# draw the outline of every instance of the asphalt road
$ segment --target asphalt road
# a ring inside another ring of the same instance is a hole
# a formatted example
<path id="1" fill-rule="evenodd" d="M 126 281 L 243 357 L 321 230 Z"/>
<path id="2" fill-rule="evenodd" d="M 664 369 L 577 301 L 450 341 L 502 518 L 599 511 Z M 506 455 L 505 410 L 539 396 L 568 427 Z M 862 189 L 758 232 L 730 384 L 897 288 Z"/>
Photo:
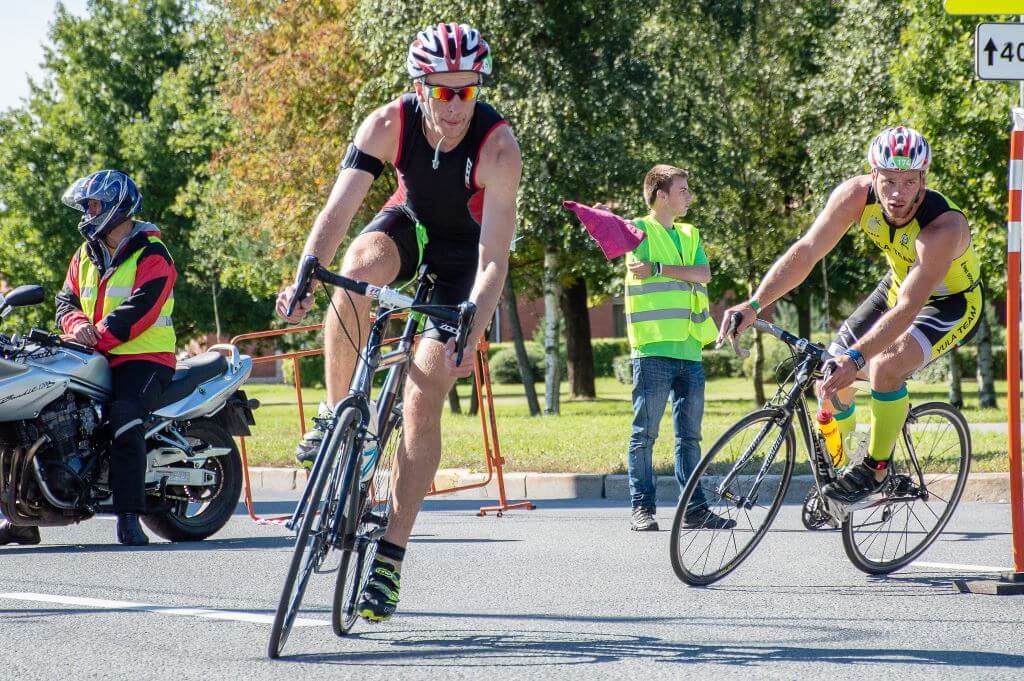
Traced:
<path id="1" fill-rule="evenodd" d="M 977 577 L 1010 563 L 1009 509 L 1005 504 L 963 503 L 948 532 L 916 565 L 886 578 L 871 578 L 855 570 L 844 556 L 838 532 L 804 532 L 795 506 L 786 506 L 763 544 L 738 571 L 710 588 L 696 589 L 677 581 L 668 562 L 668 532 L 637 534 L 628 530 L 628 510 L 617 503 L 594 501 L 542 502 L 536 511 L 514 511 L 501 518 L 474 516 L 475 502 L 427 502 L 405 564 L 400 614 L 385 625 L 357 624 L 353 637 L 337 639 L 328 625 L 331 577 L 315 579 L 305 601 L 307 605 L 280 661 L 265 658 L 270 618 L 291 551 L 288 533 L 280 526 L 259 526 L 239 514 L 216 538 L 194 545 L 158 544 L 128 551 L 113 543 L 114 521 L 102 518 L 72 528 L 45 528 L 43 546 L 0 548 L 0 679 L 215 679 L 368 678 L 635 678 L 1012 678 L 1024 667 L 1024 598 L 957 594 L 950 584 L 955 577 Z M 285 510 L 289 503 L 264 501 L 261 510 Z M 672 508 L 658 513 L 663 527 L 670 526 Z"/>

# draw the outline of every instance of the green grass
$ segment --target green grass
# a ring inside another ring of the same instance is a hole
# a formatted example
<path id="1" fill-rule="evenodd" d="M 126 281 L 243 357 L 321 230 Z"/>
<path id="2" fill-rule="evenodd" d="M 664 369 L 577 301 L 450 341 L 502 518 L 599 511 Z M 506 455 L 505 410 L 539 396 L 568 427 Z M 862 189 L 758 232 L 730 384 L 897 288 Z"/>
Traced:
<path id="1" fill-rule="evenodd" d="M 626 449 L 632 418 L 630 387 L 609 378 L 597 379 L 598 399 L 590 401 L 568 401 L 563 382 L 562 413 L 559 417 L 530 417 L 520 385 L 494 385 L 501 451 L 509 471 L 624 473 L 626 469 Z M 292 386 L 251 384 L 245 388 L 248 395 L 261 401 L 253 437 L 247 442 L 251 465 L 293 465 L 292 453 L 300 433 Z M 707 383 L 702 449 L 706 450 L 738 418 L 755 408 L 751 383 L 748 379 L 714 379 Z M 480 416 L 453 415 L 446 409 L 442 421 L 444 446 L 441 466 L 484 470 Z M 1006 437 L 1003 433 L 973 433 L 973 471 L 1006 471 Z M 673 465 L 673 435 L 670 412 L 667 408 L 654 453 L 655 470 L 660 474 L 670 473 Z M 964 381 L 965 416 L 970 423 L 1005 422 L 1005 412 L 999 409 L 979 409 L 975 383 Z M 912 403 L 946 399 L 946 392 L 943 385 L 910 382 Z M 324 390 L 304 389 L 307 421 L 324 395 Z M 858 395 L 858 422 L 867 422 L 867 395 Z M 464 410 L 468 407 L 469 386 L 459 386 Z M 806 455 L 799 444 L 798 462 L 806 471 Z M 997 385 L 1001 405 L 1005 403 L 1005 382 Z M 537 384 L 538 394 L 543 401 L 543 384 Z"/>

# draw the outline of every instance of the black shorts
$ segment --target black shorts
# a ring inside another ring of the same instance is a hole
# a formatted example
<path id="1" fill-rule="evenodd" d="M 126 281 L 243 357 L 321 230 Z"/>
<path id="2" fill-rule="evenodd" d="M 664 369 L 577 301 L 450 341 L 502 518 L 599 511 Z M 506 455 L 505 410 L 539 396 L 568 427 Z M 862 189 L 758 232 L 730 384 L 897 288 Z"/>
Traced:
<path id="1" fill-rule="evenodd" d="M 983 306 L 983 295 L 981 285 L 976 285 L 973 289 L 960 293 L 929 299 L 912 323 L 909 332 L 921 347 L 924 357 L 923 367 L 952 349 L 969 342 L 976 333 Z M 891 308 L 890 297 L 892 293 L 890 276 L 886 276 L 868 297 L 841 326 L 837 336 L 829 347 L 829 353 L 841 354 L 863 336 Z"/>
<path id="2" fill-rule="evenodd" d="M 395 243 L 399 253 L 400 267 L 398 275 L 392 284 L 404 284 L 415 278 L 419 264 L 424 264 L 437 276 L 429 303 L 439 305 L 458 305 L 468 299 L 475 281 L 479 259 L 479 242 L 445 240 L 427 229 L 428 240 L 423 249 L 422 263 L 420 263 L 420 251 L 416 231 L 416 221 L 403 205 L 383 208 L 360 233 L 382 232 Z M 422 335 L 444 342 L 454 335 L 450 332 L 436 327 L 429 319 Z"/>

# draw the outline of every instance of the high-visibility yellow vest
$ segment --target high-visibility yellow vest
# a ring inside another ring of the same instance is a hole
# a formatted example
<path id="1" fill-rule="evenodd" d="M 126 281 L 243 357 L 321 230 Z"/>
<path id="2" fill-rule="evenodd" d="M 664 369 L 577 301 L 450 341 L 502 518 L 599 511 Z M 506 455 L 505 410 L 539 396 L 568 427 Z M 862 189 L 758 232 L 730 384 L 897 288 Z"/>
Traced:
<path id="1" fill-rule="evenodd" d="M 145 249 L 138 249 L 104 278 L 105 291 L 101 315 L 95 315 L 100 282 L 99 272 L 88 256 L 85 243 L 79 253 L 79 264 L 78 279 L 80 292 L 79 298 L 83 311 L 94 324 L 99 322 L 131 295 L 135 288 L 135 284 L 138 260 Z M 174 301 L 172 293 L 165 302 L 156 321 L 138 336 L 109 350 L 109 354 L 122 355 L 174 352 L 176 347 L 176 336 L 173 328 L 172 315 Z M 158 237 L 149 236 L 150 243 L 162 243 Z"/>
<path id="2" fill-rule="evenodd" d="M 642 279 L 635 277 L 628 268 L 629 264 L 637 261 L 632 252 L 626 255 L 625 308 L 629 341 L 633 348 L 651 343 L 668 341 L 681 342 L 693 337 L 703 346 L 716 339 L 717 331 L 710 315 L 707 289 L 703 284 L 687 282 L 663 276 L 654 276 Z M 646 232 L 651 262 L 658 262 L 664 265 L 693 265 L 699 243 L 699 232 L 693 225 L 682 223 L 673 225 L 681 239 L 678 250 L 668 231 L 652 216 L 632 220 L 635 224 Z"/>

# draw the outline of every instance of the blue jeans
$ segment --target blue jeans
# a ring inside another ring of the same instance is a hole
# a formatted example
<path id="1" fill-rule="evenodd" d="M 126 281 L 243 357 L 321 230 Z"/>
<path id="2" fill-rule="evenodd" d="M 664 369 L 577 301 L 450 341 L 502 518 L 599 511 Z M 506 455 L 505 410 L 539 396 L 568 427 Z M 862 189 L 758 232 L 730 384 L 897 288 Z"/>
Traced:
<path id="1" fill-rule="evenodd" d="M 671 397 L 673 426 L 675 435 L 675 474 L 681 492 L 700 460 L 701 427 L 704 408 L 705 375 L 701 362 L 661 357 L 645 357 L 633 359 L 633 406 L 634 416 L 628 452 L 628 470 L 632 506 L 656 509 L 656 491 L 653 472 L 652 453 L 667 400 Z M 703 492 L 699 487 L 690 503 L 690 509 L 706 504 Z"/>

